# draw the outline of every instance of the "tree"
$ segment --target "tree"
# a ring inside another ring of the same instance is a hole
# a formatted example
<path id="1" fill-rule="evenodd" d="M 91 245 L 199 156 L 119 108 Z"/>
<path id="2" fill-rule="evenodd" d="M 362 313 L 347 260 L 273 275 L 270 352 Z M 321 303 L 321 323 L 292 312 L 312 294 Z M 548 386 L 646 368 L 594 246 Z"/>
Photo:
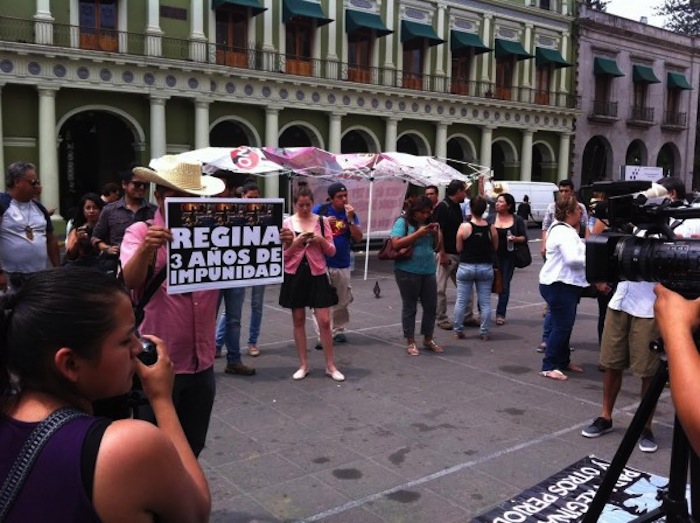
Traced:
<path id="1" fill-rule="evenodd" d="M 675 32 L 692 36 L 700 34 L 700 0 L 664 0 L 663 4 L 655 9 L 655 14 L 666 17 L 665 28 Z"/>
<path id="2" fill-rule="evenodd" d="M 585 4 L 592 9 L 601 11 L 605 11 L 608 4 L 610 0 L 584 0 Z"/>

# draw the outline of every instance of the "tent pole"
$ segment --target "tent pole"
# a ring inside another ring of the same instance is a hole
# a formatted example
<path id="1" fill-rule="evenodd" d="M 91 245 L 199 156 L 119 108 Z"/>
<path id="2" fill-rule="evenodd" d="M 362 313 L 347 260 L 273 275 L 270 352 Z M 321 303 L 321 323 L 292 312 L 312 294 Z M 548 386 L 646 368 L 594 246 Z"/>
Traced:
<path id="1" fill-rule="evenodd" d="M 365 258 L 364 275 L 364 280 L 366 282 L 368 275 L 369 252 L 372 212 L 373 194 L 374 180 L 374 176 L 372 175 L 370 176 L 369 197 L 368 214 L 367 218 L 366 239 Z"/>

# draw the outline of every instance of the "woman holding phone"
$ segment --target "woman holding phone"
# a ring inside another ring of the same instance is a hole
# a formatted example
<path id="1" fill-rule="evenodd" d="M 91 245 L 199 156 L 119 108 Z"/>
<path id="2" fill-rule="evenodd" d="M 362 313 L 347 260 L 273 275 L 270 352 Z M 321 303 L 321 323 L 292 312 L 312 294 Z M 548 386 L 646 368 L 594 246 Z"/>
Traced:
<path id="1" fill-rule="evenodd" d="M 402 322 L 403 334 L 407 341 L 406 353 L 414 357 L 420 354 L 415 339 L 415 323 L 418 301 L 422 304 L 423 312 L 421 323 L 421 333 L 423 337 L 423 348 L 436 353 L 442 353 L 444 349 L 433 340 L 437 306 L 437 289 L 435 251 L 439 249 L 440 236 L 439 225 L 435 223 L 426 223 L 432 212 L 432 203 L 426 196 L 417 196 L 405 213 L 396 220 L 391 232 L 393 248 L 397 250 L 413 245 L 413 254 L 409 260 L 396 260 L 394 267 L 395 276 L 402 300 Z"/>
<path id="2" fill-rule="evenodd" d="M 281 306 L 292 310 L 294 337 L 300 361 L 299 369 L 291 376 L 295 380 L 303 380 L 308 374 L 310 369 L 307 354 L 306 317 L 305 308 L 310 307 L 314 309 L 325 359 L 326 375 L 336 381 L 344 381 L 345 377 L 335 366 L 333 354 L 333 341 L 330 316 L 330 309 L 334 304 L 332 288 L 327 273 L 326 256 L 333 256 L 336 250 L 330 225 L 327 218 L 313 214 L 311 210 L 313 206 L 313 193 L 305 182 L 300 182 L 294 197 L 295 213 L 283 222 L 283 230 L 289 230 L 293 234 L 283 237 L 285 273 L 279 300 Z"/>

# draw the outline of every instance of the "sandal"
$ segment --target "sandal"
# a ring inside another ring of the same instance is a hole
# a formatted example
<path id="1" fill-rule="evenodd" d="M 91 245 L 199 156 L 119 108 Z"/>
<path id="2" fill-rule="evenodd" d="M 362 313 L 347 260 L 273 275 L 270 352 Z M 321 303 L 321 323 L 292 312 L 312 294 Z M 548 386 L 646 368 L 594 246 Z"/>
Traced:
<path id="1" fill-rule="evenodd" d="M 248 352 L 251 357 L 255 357 L 259 356 L 260 352 L 256 345 L 252 344 L 248 344 Z"/>
<path id="2" fill-rule="evenodd" d="M 409 343 L 407 347 L 406 351 L 409 355 L 414 356 L 418 356 L 420 353 L 418 348 L 415 343 Z"/>
<path id="3" fill-rule="evenodd" d="M 466 337 L 466 335 L 461 331 L 454 331 L 454 338 L 457 339 L 465 339 Z"/>
<path id="4" fill-rule="evenodd" d="M 505 324 L 505 318 L 503 317 L 497 316 L 495 324 L 501 326 Z"/>
<path id="5" fill-rule="evenodd" d="M 422 346 L 426 349 L 436 353 L 440 353 L 444 352 L 444 349 L 435 342 L 434 340 L 429 340 L 431 341 L 424 341 Z"/>
<path id="6" fill-rule="evenodd" d="M 581 367 L 575 364 L 570 362 L 568 366 L 567 365 L 567 370 L 572 372 L 579 373 L 584 373 L 584 369 Z"/>
<path id="7" fill-rule="evenodd" d="M 568 379 L 566 375 L 558 369 L 546 371 L 541 371 L 540 374 L 543 377 L 552 379 L 558 381 L 565 381 Z"/>

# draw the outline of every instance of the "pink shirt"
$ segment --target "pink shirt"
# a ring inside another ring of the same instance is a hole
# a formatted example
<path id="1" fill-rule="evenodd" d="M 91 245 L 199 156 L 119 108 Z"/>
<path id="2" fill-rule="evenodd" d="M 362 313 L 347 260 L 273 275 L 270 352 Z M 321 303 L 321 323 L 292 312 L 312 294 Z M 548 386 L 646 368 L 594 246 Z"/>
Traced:
<path id="1" fill-rule="evenodd" d="M 284 263 L 286 273 L 291 274 L 295 274 L 305 254 L 307 258 L 312 275 L 323 275 L 326 271 L 326 256 L 333 256 L 336 251 L 335 245 L 333 241 L 333 234 L 327 218 L 323 217 L 318 217 L 324 220 L 324 235 L 326 242 L 323 248 L 317 244 L 313 244 L 306 246 L 292 246 L 285 248 Z M 294 227 L 291 216 L 283 221 L 283 228 L 287 228 L 293 232 L 293 237 L 296 238 L 298 232 Z M 316 224 L 313 232 L 317 235 L 321 235 L 320 219 Z"/>
<path id="2" fill-rule="evenodd" d="M 214 336 L 216 325 L 218 290 L 199 291 L 183 294 L 167 295 L 167 278 L 154 294 L 145 308 L 145 318 L 139 329 L 142 334 L 152 334 L 164 340 L 176 374 L 191 374 L 204 371 L 213 366 L 215 354 Z M 139 222 L 128 227 L 121 245 L 120 259 L 123 266 L 128 262 L 142 243 L 146 235 L 148 224 L 144 222 Z M 166 245 L 158 250 L 153 274 L 156 275 L 166 263 L 167 259 Z M 159 209 L 152 221 L 154 225 L 165 225 Z M 145 286 L 135 290 L 140 296 Z"/>

